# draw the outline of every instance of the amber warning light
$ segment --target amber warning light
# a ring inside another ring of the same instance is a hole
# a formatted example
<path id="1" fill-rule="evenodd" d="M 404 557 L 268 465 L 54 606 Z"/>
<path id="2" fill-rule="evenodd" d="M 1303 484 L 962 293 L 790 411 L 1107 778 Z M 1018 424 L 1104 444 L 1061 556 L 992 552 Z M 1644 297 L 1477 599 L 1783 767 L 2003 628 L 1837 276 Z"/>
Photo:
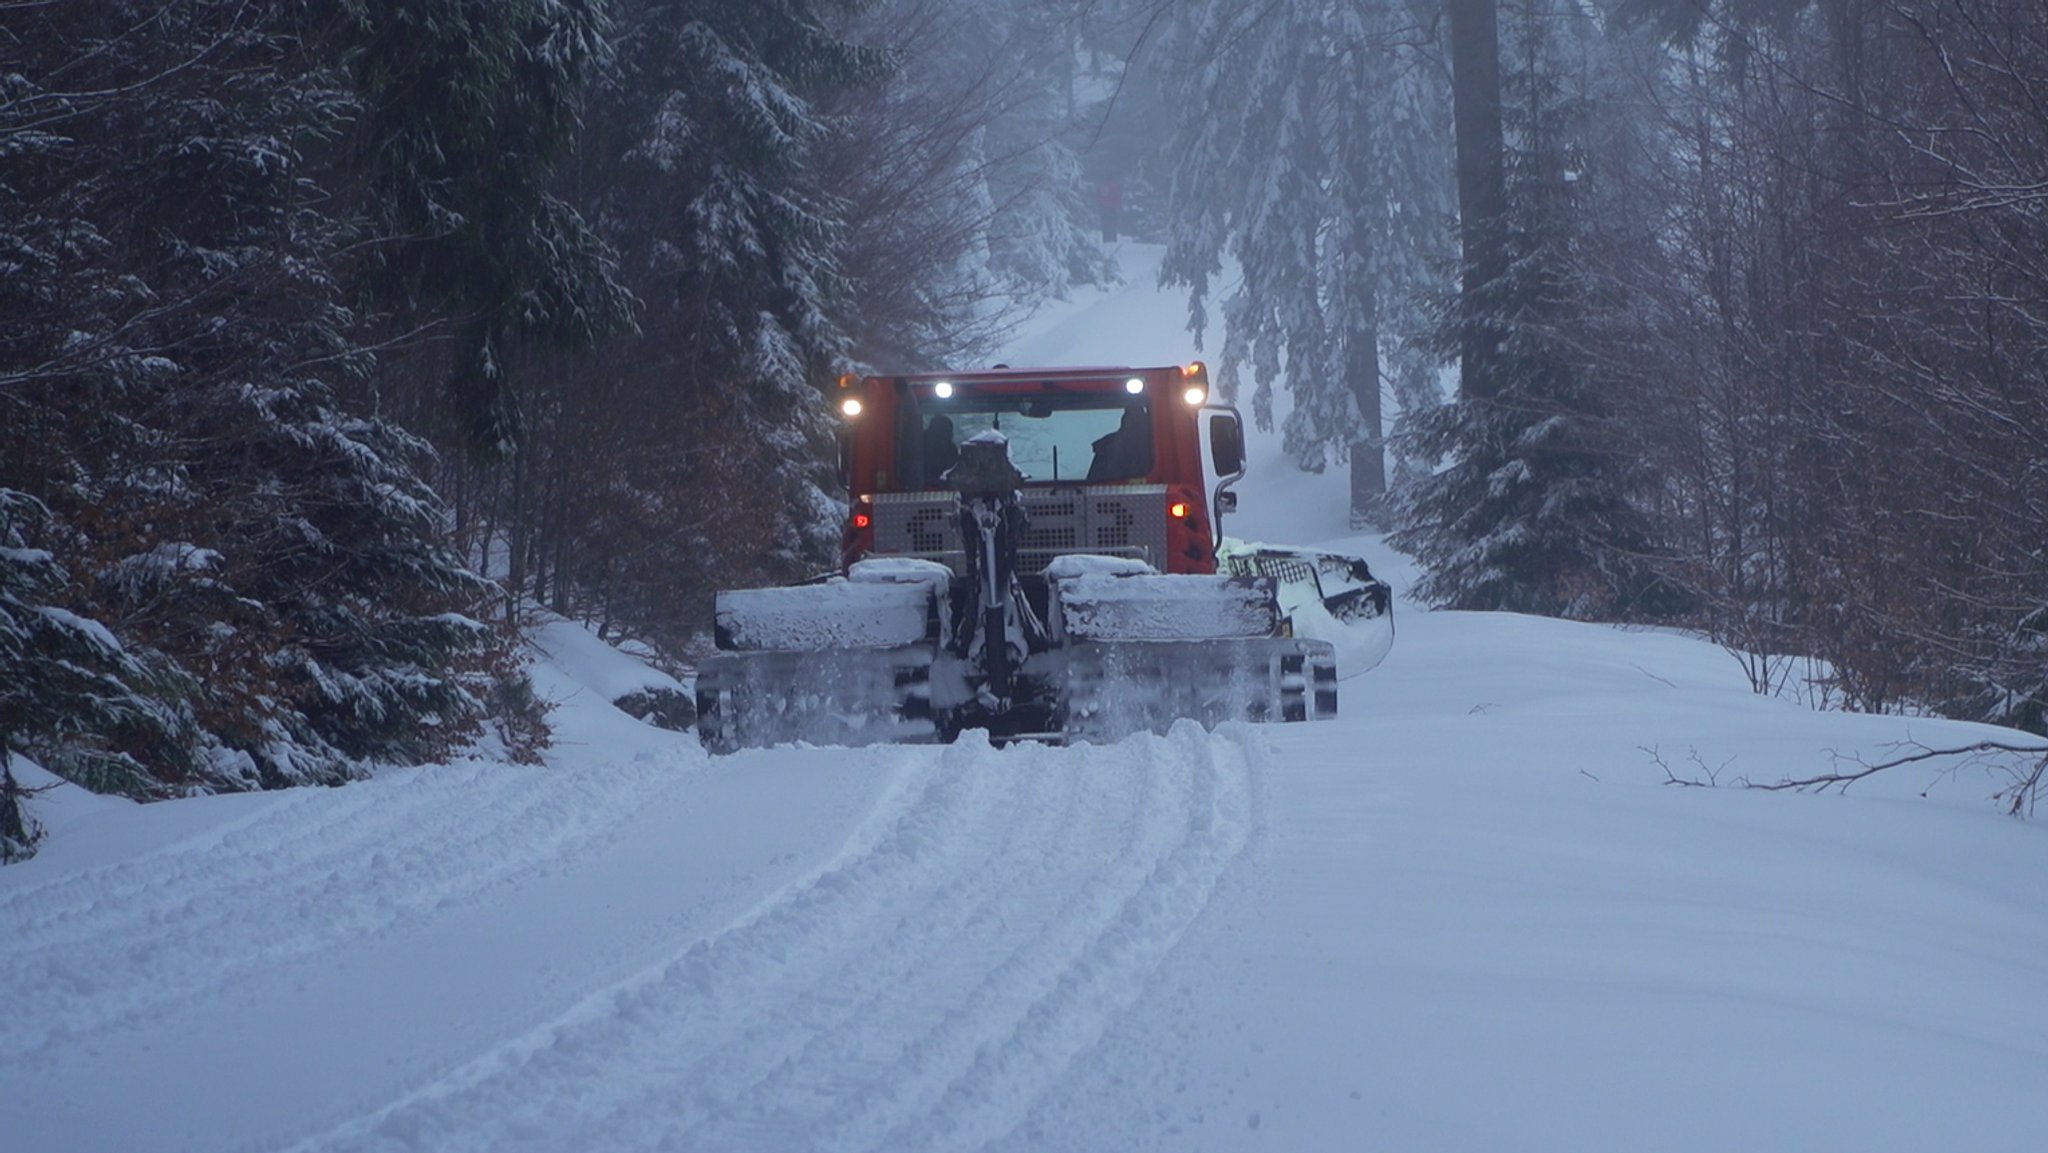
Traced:
<path id="1" fill-rule="evenodd" d="M 1169 507 L 1170 515 L 1175 518 L 1184 518 L 1188 515 L 1189 509 L 1189 505 L 1185 502 L 1174 502 Z"/>

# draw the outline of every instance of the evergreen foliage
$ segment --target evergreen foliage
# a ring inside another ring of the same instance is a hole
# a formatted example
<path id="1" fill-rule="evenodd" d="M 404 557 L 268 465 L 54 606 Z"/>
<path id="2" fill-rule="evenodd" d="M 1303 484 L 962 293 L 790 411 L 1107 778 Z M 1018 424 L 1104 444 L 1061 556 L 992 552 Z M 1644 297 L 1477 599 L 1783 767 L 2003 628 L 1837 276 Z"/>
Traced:
<path id="1" fill-rule="evenodd" d="M 1338 5 L 1316 0 L 1263 4 L 1210 0 L 1174 9 L 1166 44 L 1168 87 L 1182 116 L 1173 145 L 1172 233 L 1162 278 L 1191 286 L 1191 327 L 1204 329 L 1212 280 L 1230 257 L 1242 278 L 1221 305 L 1224 334 L 1215 374 L 1220 393 L 1234 398 L 1249 366 L 1253 415 L 1262 429 L 1274 427 L 1273 386 L 1284 372 L 1293 403 L 1283 430 L 1284 446 L 1299 467 L 1319 472 L 1330 462 L 1351 461 L 1353 521 L 1377 520 L 1385 487 L 1382 386 L 1395 380 L 1404 406 L 1434 399 L 1423 303 L 1442 275 L 1440 223 L 1448 201 L 1442 95 L 1426 71 L 1406 8 L 1392 4 Z"/>
<path id="2" fill-rule="evenodd" d="M 609 0 L 342 0 L 337 28 L 322 50 L 344 64 L 358 103 L 339 156 L 360 184 L 360 203 L 377 239 L 361 274 L 374 299 L 410 318 L 445 315 L 456 327 L 447 398 L 464 448 L 501 460 L 514 452 L 523 428 L 518 388 L 509 373 L 520 339 L 581 348 L 629 325 L 632 301 L 618 283 L 615 255 L 571 205 L 548 190 L 557 160 L 577 134 L 579 101 L 611 58 Z"/>
<path id="3" fill-rule="evenodd" d="M 801 2 L 750 4 L 633 0 L 611 6 L 609 62 L 581 91 L 582 125 L 573 162 L 557 169 L 549 193 L 578 211 L 617 260 L 617 285 L 635 304 L 635 325 L 588 350 L 535 344 L 505 362 L 520 378 L 524 432 L 502 464 L 451 459 L 443 485 L 462 496 L 458 519 L 471 536 L 472 555 L 498 563 L 513 614 L 523 596 L 680 651 L 707 627 L 713 589 L 806 576 L 830 563 L 841 513 L 831 470 L 833 428 L 818 387 L 845 362 L 848 284 L 838 261 L 846 230 L 843 207 L 816 166 L 831 128 L 817 106 L 819 95 L 878 81 L 888 61 L 835 36 L 822 18 L 843 5 Z M 416 379 L 430 375 L 432 356 L 407 366 Z M 458 441 L 461 429 L 443 427 L 444 444 Z"/>
<path id="4" fill-rule="evenodd" d="M 631 258 L 624 274 L 645 307 L 642 334 L 610 348 L 603 359 L 644 402 L 627 401 L 637 409 L 674 408 L 685 420 L 675 433 L 721 446 L 689 472 L 673 472 L 657 507 L 716 503 L 741 482 L 757 489 L 751 562 L 733 563 L 736 542 L 705 536 L 701 556 L 726 557 L 705 573 L 738 569 L 762 581 L 826 564 L 839 525 L 830 461 L 832 426 L 818 387 L 847 355 L 842 321 L 848 291 L 838 261 L 842 206 L 811 169 L 829 129 L 814 104 L 818 94 L 880 78 L 885 60 L 838 38 L 822 23 L 822 5 L 799 0 L 743 5 L 713 3 L 629 3 L 622 7 L 618 81 L 595 102 L 607 130 L 596 139 L 596 157 L 612 174 L 595 200 L 606 235 Z"/>
<path id="5" fill-rule="evenodd" d="M 1649 33 L 1609 37 L 1639 55 L 1631 66 L 1586 71 L 1629 80 L 1595 103 L 1640 111 L 1585 134 L 1591 199 L 1570 211 L 1581 222 L 1573 264 L 1583 307 L 1562 331 L 1621 426 L 1614 444 L 1653 484 L 1631 488 L 1630 501 L 1657 526 L 1666 575 L 1694 608 L 1690 618 L 1739 656 L 1760 692 L 1790 688 L 1863 710 L 1924 709 L 2040 729 L 2045 671 L 2040 624 L 2048 583 L 2038 527 L 2048 502 L 2041 437 L 2023 432 L 2046 419 L 2041 363 L 2048 242 L 2033 189 L 2048 138 L 2038 94 L 2048 90 L 2048 9 L 2017 0 L 1960 7 L 1931 0 L 1770 0 L 1754 3 L 1624 5 Z"/>
<path id="6" fill-rule="evenodd" d="M 41 502 L 21 492 L 0 489 L 0 669 L 8 674 L 0 685 L 0 760 L 16 752 L 43 754 L 70 778 L 99 790 L 149 796 L 163 779 L 180 784 L 191 775 L 195 720 L 182 698 L 191 683 L 132 655 L 104 624 L 64 607 L 70 575 L 50 550 L 35 546 L 51 536 L 51 516 Z M 6 816 L 19 850 L 33 843 L 18 811 Z M 0 804 L 15 805 L 12 794 Z"/>
<path id="7" fill-rule="evenodd" d="M 889 53 L 892 66 L 885 80 L 826 94 L 824 107 L 832 125 L 818 162 L 845 214 L 839 263 L 850 287 L 845 322 L 855 363 L 880 370 L 936 369 L 985 363 L 1019 320 L 1072 283 L 1107 279 L 1108 255 L 1090 234 L 1098 224 L 1092 197 L 1084 204 L 1082 141 L 1101 105 L 1089 88 L 1103 86 L 1109 77 L 1083 74 L 1076 41 L 1088 31 L 1079 18 L 1101 7 L 1087 4 L 1019 5 L 1003 0 L 879 0 L 842 23 L 847 38 Z M 1105 173 L 1116 163 L 1099 147 Z"/>
<path id="8" fill-rule="evenodd" d="M 0 865 L 10 864 L 33 856 L 45 833 L 42 823 L 26 808 L 26 801 L 35 791 L 22 786 L 14 775 L 11 756 L 0 751 Z"/>
<path id="9" fill-rule="evenodd" d="M 834 425 L 817 387 L 848 367 L 961 363 L 984 354 L 1022 309 L 1048 292 L 1043 254 L 1018 253 L 1013 237 L 1045 249 L 1059 238 L 1014 189 L 1037 189 L 1031 147 L 996 153 L 1039 130 L 1049 99 L 1045 68 L 1017 46 L 1040 21 L 996 0 L 978 7 L 900 0 L 883 3 L 634 3 L 606 7 L 604 65 L 582 87 L 574 156 L 555 168 L 548 194 L 574 209 L 616 258 L 616 282 L 635 308 L 633 328 L 603 336 L 587 353 L 563 342 L 521 341 L 499 362 L 519 411 L 521 433 L 501 460 L 464 453 L 469 425 L 424 398 L 457 356 L 444 340 L 414 341 L 384 360 L 380 390 L 444 451 L 439 476 L 467 550 L 506 586 L 508 616 L 528 599 L 680 652 L 706 630 L 713 589 L 801 579 L 834 563 L 843 503 L 832 469 Z M 1074 239 L 1072 178 L 1061 177 L 1058 223 Z"/>
<path id="10" fill-rule="evenodd" d="M 1499 228 L 1507 262 L 1501 276 L 1468 289 L 1459 307 L 1445 307 L 1437 345 L 1449 357 L 1466 342 L 1468 323 L 1487 327 L 1493 377 L 1486 390 L 1469 390 L 1418 420 L 1420 444 L 1447 467 L 1414 480 L 1402 494 L 1402 528 L 1393 539 L 1424 562 L 1427 572 L 1417 592 L 1435 603 L 1463 609 L 1499 609 L 1592 619 L 1653 617 L 1678 607 L 1657 578 L 1655 532 L 1640 503 L 1648 481 L 1612 393 L 1585 351 L 1592 318 L 1622 304 L 1586 271 L 1602 176 L 1584 145 L 1594 129 L 1585 93 L 1565 92 L 1558 78 L 1586 75 L 1558 64 L 1573 48 L 1558 35 L 1589 38 L 1595 30 L 1546 0 L 1505 7 L 1503 100 L 1508 211 Z"/>
<path id="11" fill-rule="evenodd" d="M 662 349 L 680 383 L 730 374 L 746 381 L 768 429 L 785 436 L 799 411 L 818 412 L 809 400 L 813 374 L 843 350 L 830 308 L 843 291 L 830 243 L 841 223 L 829 195 L 809 183 L 804 170 L 825 130 L 809 98 L 819 87 L 856 83 L 877 75 L 883 61 L 835 38 L 803 0 L 745 5 L 646 2 L 623 5 L 617 81 L 596 100 L 596 118 L 604 127 L 587 142 L 610 176 L 594 200 L 607 234 L 634 257 L 628 274 L 662 333 L 688 333 L 688 341 L 668 340 Z"/>
<path id="12" fill-rule="evenodd" d="M 965 12 L 956 52 L 970 68 L 980 56 L 979 71 L 962 75 L 997 99 L 996 112 L 972 141 L 972 163 L 987 191 L 987 267 L 1008 298 L 1030 305 L 1065 295 L 1068 285 L 1103 282 L 1112 276 L 1113 260 L 1093 236 L 1100 224 L 1091 184 L 1084 190 L 1084 134 L 1099 117 L 1106 72 L 1084 75 L 1081 60 L 1088 4 L 1071 2 L 1021 6 L 981 0 Z M 988 39 L 976 46 L 975 30 Z"/>
<path id="13" fill-rule="evenodd" d="M 331 199 L 312 160 L 337 137 L 356 105 L 304 39 L 316 7 L 205 2 L 135 5 L 108 1 L 34 8 L 10 37 L 9 97 L 0 107 L 6 277 L 0 279 L 0 465 L 9 644 L 0 651 L 7 742 L 57 773 L 92 788 L 139 797 L 348 779 L 370 758 L 416 760 L 441 754 L 476 731 L 485 666 L 501 647 L 464 615 L 484 587 L 440 541 L 443 512 L 413 469 L 425 445 L 387 422 L 342 411 L 335 386 L 369 369 L 341 273 L 361 226 L 325 210 Z"/>

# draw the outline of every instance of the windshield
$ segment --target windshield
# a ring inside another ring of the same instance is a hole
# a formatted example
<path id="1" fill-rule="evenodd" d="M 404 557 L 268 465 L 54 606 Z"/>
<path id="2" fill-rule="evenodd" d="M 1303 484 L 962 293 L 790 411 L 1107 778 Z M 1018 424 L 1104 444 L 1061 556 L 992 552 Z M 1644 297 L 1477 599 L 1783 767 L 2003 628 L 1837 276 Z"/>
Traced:
<path id="1" fill-rule="evenodd" d="M 1151 471 L 1152 449 L 1147 408 L 1142 398 L 1106 397 L 1061 397 L 1057 408 L 1046 397 L 958 396 L 926 407 L 923 419 L 924 474 L 933 481 L 957 458 L 957 446 L 978 433 L 995 429 L 1008 439 L 1011 460 L 1029 481 L 1107 482 L 1140 478 Z"/>

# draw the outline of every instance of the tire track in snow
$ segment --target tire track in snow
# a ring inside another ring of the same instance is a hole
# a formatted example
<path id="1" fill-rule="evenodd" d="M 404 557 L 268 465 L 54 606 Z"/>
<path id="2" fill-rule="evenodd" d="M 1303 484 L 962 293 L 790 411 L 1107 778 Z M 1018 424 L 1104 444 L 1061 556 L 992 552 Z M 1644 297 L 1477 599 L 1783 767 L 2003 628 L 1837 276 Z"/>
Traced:
<path id="1" fill-rule="evenodd" d="M 788 1002 L 776 1020 L 759 1021 L 742 1042 L 727 1046 L 713 1063 L 700 1061 L 688 1074 L 707 1101 L 724 1103 L 677 1123 L 698 1125 L 745 1124 L 785 1112 L 791 1089 L 801 1092 L 804 1076 L 822 1069 L 849 1070 L 871 1066 L 887 1048 L 882 1029 L 898 1032 L 939 1011 L 922 999 L 935 967 L 981 964 L 1021 904 L 1014 889 L 1032 893 L 1056 875 L 1057 862 L 1090 849 L 1104 812 L 1114 813 L 1117 801 L 1088 810 L 1071 774 L 1063 774 L 1034 806 L 1007 804 L 982 810 L 973 829 L 992 819 L 1001 829 L 996 838 L 954 837 L 951 852 L 926 856 L 922 873 L 908 875 L 896 896 L 917 901 L 895 916 L 869 916 L 848 925 L 848 931 L 823 958 L 827 965 L 782 976 Z M 992 886 L 984 860 L 1017 860 L 1005 886 Z M 641 1104 L 658 1107 L 658 1098 L 613 1109 L 612 1118 L 630 1118 Z M 938 876 L 943 869 L 946 878 L 920 895 L 914 882 L 923 875 Z M 1014 802 L 1014 794 L 997 788 L 991 795 Z M 856 968 L 845 962 L 854 953 L 863 959 Z M 946 772 L 978 772 L 952 766 Z"/>
<path id="2" fill-rule="evenodd" d="M 977 1149 L 1003 1136 L 1023 1121 L 1038 1098 L 1100 1041 L 1110 1024 L 1132 1005 L 1209 901 L 1252 838 L 1255 738 L 1236 730 L 1211 739 L 1190 725 L 1174 731 L 1175 747 L 1155 743 L 1146 750 L 1155 767 L 1168 769 L 1186 789 L 1181 825 L 1159 841 L 1160 852 L 1133 855 L 1118 882 L 1100 886 L 1083 901 L 1082 915 L 1048 935 L 1041 955 L 989 992 L 1004 995 L 1004 1003 L 934 1040 L 933 1050 L 945 1058 L 939 1066 L 950 1073 L 935 1103 L 868 1118 L 870 1132 L 893 1120 L 879 1140 L 861 1139 L 851 1147 L 876 1150 Z M 1168 767 L 1160 762 L 1185 757 Z"/>
<path id="3" fill-rule="evenodd" d="M 706 1106 L 670 1114 L 664 1144 L 685 1149 L 832 1147 L 814 1137 L 849 1100 L 873 1099 L 877 1075 L 901 1073 L 901 1054 L 919 1034 L 937 1029 L 954 1009 L 949 998 L 931 991 L 972 985 L 1014 948 L 1009 939 L 1062 912 L 1062 875 L 1122 836 L 1131 814 L 1146 809 L 1136 776 L 1089 777 L 1048 764 L 1049 750 L 1023 747 L 1007 755 L 1000 775 L 984 764 L 950 768 L 1004 786 L 1003 774 L 1029 778 L 1029 804 L 1014 787 L 997 789 L 1004 803 L 991 810 L 997 832 L 987 837 L 981 825 L 965 829 L 949 859 L 927 859 L 927 873 L 949 872 L 926 892 L 913 882 L 894 895 L 915 902 L 894 917 L 870 916 L 834 948 L 829 967 L 803 976 L 791 1010 L 766 1026 L 779 1032 L 760 1048 L 730 1047 L 727 1060 L 685 1072 Z M 610 1109 L 597 1134 L 599 1143 L 632 1146 L 636 1115 L 663 1107 L 659 1093 Z M 989 863 L 1007 861 L 1015 865 L 995 870 Z"/>
<path id="4" fill-rule="evenodd" d="M 565 1097 L 572 1112 L 584 1112 L 570 1087 L 611 1081 L 606 1090 L 614 1099 L 646 1077 L 673 1084 L 675 1063 L 699 1052 L 717 1053 L 742 1038 L 753 1023 L 740 1013 L 720 1013 L 744 998 L 716 993 L 799 961 L 807 929 L 846 905 L 839 897 L 879 863 L 908 863 L 927 845 L 948 839 L 935 831 L 958 811 L 980 803 L 970 795 L 975 774 L 944 771 L 953 755 L 917 749 L 885 751 L 898 761 L 896 777 L 837 854 L 812 873 L 784 887 L 714 934 L 692 941 L 671 957 L 592 995 L 558 1017 L 495 1048 L 381 1108 L 290 1147 L 294 1150 L 581 1148 L 583 1140 L 536 1141 Z M 637 1027 L 638 1022 L 661 1022 L 686 1015 L 692 1046 L 680 1053 L 631 1052 L 617 1034 L 660 1042 L 663 1032 Z M 877 750 L 852 754 L 873 761 Z M 566 1120 L 557 1113 L 551 1120 L 558 1129 Z"/>
<path id="5" fill-rule="evenodd" d="M 341 941 L 377 935 L 573 854 L 685 784 L 697 753 L 678 752 L 585 772 L 475 764 L 410 771 L 334 789 L 307 789 L 235 821 L 131 859 L 87 869 L 0 896 L 0 966 L 15 987 L 37 990 L 34 1012 L 0 1015 L 0 1051 L 13 1060 L 216 995 L 282 962 L 315 954 Z"/>
<path id="6" fill-rule="evenodd" d="M 991 748 L 971 739 L 942 752 L 898 749 L 864 755 L 897 758 L 900 779 L 836 858 L 718 933 L 689 942 L 671 958 L 374 1112 L 297 1145 L 296 1150 L 874 1150 L 975 1148 L 1007 1133 L 1131 1003 L 1212 895 L 1250 837 L 1255 741 L 1235 731 L 1213 736 L 1189 724 L 1171 734 L 1095 749 Z"/>

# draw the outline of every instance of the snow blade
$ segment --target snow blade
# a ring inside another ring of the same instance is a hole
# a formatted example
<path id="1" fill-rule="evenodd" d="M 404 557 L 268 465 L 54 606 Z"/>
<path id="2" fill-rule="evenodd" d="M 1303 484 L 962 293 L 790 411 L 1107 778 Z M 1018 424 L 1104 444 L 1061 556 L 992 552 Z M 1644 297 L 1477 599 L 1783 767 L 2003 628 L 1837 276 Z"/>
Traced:
<path id="1" fill-rule="evenodd" d="M 720 649 L 744 651 L 798 651 L 824 649 L 874 649 L 911 644 L 928 637 L 933 609 L 932 579 L 850 580 L 835 578 L 822 582 L 791 587 L 719 591 L 715 600 L 717 639 Z"/>
<path id="2" fill-rule="evenodd" d="M 1112 741 L 1137 732 L 1164 732 L 1178 719 L 1189 717 L 1209 727 L 1229 721 L 1286 722 L 1331 719 L 1337 712 L 1337 673 L 1332 647 L 1326 642 L 1302 638 L 1265 637 L 1170 641 L 1099 641 L 1073 644 L 1061 652 L 1066 740 Z"/>
<path id="3" fill-rule="evenodd" d="M 963 690 L 965 663 L 926 644 L 880 649 L 722 653 L 700 666 L 697 687 L 699 741 L 713 754 L 797 742 L 826 745 L 933 742 L 948 739 L 963 728 L 986 728 L 994 740 L 1113 741 L 1138 732 L 1164 732 L 1184 717 L 1211 727 L 1230 721 L 1269 723 L 1330 719 L 1337 711 L 1337 669 L 1330 644 L 1306 638 L 1259 637 L 1222 639 L 1082 641 L 1032 656 L 1021 671 L 1020 683 L 1031 688 L 1010 711 L 989 714 Z"/>
<path id="4" fill-rule="evenodd" d="M 794 742 L 837 745 L 927 742 L 938 739 L 930 698 L 930 675 L 935 651 L 925 643 L 882 649 L 837 649 L 720 653 L 700 666 L 697 683 L 698 731 L 702 747 L 715 753 Z"/>
<path id="5" fill-rule="evenodd" d="M 1259 577 L 1113 572 L 1057 577 L 1052 580 L 1053 621 L 1058 637 L 1071 641 L 1186 640 L 1277 637 L 1283 633 L 1274 580 Z"/>

